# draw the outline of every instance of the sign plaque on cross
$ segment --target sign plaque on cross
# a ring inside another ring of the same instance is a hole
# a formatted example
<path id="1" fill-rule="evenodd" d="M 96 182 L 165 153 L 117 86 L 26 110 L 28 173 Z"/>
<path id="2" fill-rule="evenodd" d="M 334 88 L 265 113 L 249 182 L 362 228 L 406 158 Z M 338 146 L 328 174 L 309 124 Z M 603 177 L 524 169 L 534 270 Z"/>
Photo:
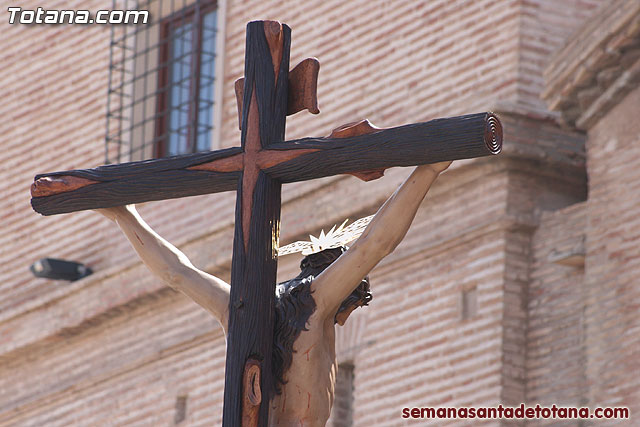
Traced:
<path id="1" fill-rule="evenodd" d="M 307 59 L 289 72 L 290 27 L 275 21 L 255 21 L 247 24 L 244 78 L 236 82 L 241 128 L 241 146 L 215 151 L 99 167 L 94 169 L 66 171 L 37 175 L 31 188 L 33 209 L 44 215 L 49 215 L 233 190 L 237 191 L 225 381 L 223 426 L 254 425 L 267 426 L 270 395 L 274 383 L 271 362 L 282 184 L 340 174 L 353 174 L 365 180 L 379 178 L 387 167 L 409 166 L 497 154 L 502 147 L 502 127 L 493 113 L 481 113 L 383 129 L 375 128 L 365 121 L 336 129 L 329 137 L 284 141 L 286 116 L 305 109 L 317 114 L 316 87 L 319 65 L 316 59 Z"/>

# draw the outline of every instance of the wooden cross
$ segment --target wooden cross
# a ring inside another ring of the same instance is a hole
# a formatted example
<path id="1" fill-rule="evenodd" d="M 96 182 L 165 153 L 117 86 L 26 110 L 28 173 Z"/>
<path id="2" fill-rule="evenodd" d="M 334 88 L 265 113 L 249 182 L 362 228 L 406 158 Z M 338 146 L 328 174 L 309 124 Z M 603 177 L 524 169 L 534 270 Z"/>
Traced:
<path id="1" fill-rule="evenodd" d="M 267 426 L 270 394 L 274 383 L 271 366 L 278 242 L 279 236 L 282 183 L 306 180 L 338 174 L 351 173 L 367 181 L 380 177 L 385 169 L 394 166 L 408 166 L 497 154 L 502 146 L 502 128 L 496 116 L 488 112 L 384 129 L 375 128 L 365 121 L 337 128 L 328 138 L 306 138 L 284 142 L 286 115 L 305 109 L 317 114 L 316 85 L 319 64 L 316 59 L 307 59 L 289 73 L 290 27 L 273 21 L 255 21 L 247 25 L 244 79 L 236 82 L 241 122 L 241 147 L 146 161 L 104 166 L 93 169 L 58 172 L 36 176 L 32 188 L 32 207 L 39 213 L 47 215 L 233 190 L 237 190 L 235 231 L 232 266 L 226 365 L 223 426 L 248 425 L 248 419 L 259 420 L 259 426 Z"/>

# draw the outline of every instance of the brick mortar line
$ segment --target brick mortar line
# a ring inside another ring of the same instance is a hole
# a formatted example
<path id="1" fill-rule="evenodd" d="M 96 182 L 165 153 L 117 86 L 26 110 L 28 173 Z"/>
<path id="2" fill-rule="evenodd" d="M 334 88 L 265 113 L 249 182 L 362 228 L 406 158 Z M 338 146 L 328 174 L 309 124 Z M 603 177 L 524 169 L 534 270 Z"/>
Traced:
<path id="1" fill-rule="evenodd" d="M 376 268 L 376 274 L 388 274 L 388 269 L 400 269 L 406 266 L 414 263 L 417 258 L 433 256 L 436 253 L 449 251 L 457 247 L 469 244 L 471 242 L 484 236 L 498 232 L 507 232 L 525 229 L 535 231 L 538 225 L 537 223 L 532 224 L 519 219 L 514 215 L 510 214 L 506 214 L 499 218 L 483 224 L 466 228 L 451 238 L 444 238 L 440 239 L 428 247 L 423 249 L 418 249 L 402 255 L 403 257 L 379 264 Z"/>
<path id="2" fill-rule="evenodd" d="M 121 369 L 114 370 L 109 373 L 105 373 L 96 378 L 93 377 L 76 383 L 72 386 L 60 391 L 45 395 L 35 400 L 22 404 L 12 405 L 8 420 L 0 418 L 0 422 L 10 422 L 18 416 L 28 413 L 35 409 L 41 411 L 43 407 L 47 406 L 51 407 L 66 397 L 106 382 L 160 360 L 174 356 L 182 352 L 193 349 L 200 345 L 213 342 L 218 338 L 219 331 L 211 331 L 203 334 L 192 339 L 187 343 L 180 343 L 156 353 L 152 356 L 145 357 L 137 363 L 132 363 Z M 38 402 L 48 399 L 44 404 Z M 0 416 L 4 413 L 0 411 Z"/>

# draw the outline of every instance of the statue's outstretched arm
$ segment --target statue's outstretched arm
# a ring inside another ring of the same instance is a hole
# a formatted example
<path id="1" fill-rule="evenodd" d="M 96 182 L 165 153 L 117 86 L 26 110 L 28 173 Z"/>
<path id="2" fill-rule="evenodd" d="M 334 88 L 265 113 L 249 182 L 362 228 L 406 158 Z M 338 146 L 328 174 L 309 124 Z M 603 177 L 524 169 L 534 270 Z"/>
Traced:
<path id="1" fill-rule="evenodd" d="M 382 206 L 363 233 L 351 247 L 313 281 L 312 289 L 318 312 L 321 318 L 332 318 L 342 303 L 381 259 L 392 252 L 405 236 L 424 197 L 439 174 L 449 166 L 450 162 L 444 162 L 435 164 L 418 166 L 413 172 L 386 202 Z"/>
<path id="2" fill-rule="evenodd" d="M 98 209 L 97 211 L 115 222 L 121 229 L 144 263 L 152 273 L 171 287 L 181 292 L 189 297 L 212 314 L 219 321 L 226 333 L 227 330 L 229 297 L 230 293 L 230 286 L 222 280 L 196 268 L 183 253 L 170 243 L 161 237 L 146 224 L 132 205 L 105 209 Z"/>

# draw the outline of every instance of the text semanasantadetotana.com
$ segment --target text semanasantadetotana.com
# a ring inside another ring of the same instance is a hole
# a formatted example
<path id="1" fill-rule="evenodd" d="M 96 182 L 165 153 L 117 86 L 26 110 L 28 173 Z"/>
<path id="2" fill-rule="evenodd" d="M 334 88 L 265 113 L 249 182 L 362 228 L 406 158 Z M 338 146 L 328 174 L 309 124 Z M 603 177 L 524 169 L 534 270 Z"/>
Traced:
<path id="1" fill-rule="evenodd" d="M 24 9 L 20 7 L 8 7 L 9 17 L 9 24 L 19 23 L 20 24 L 139 24 L 147 24 L 149 20 L 149 11 L 145 10 L 97 10 L 94 17 L 89 10 L 47 10 L 40 7 L 34 10 Z"/>
<path id="2" fill-rule="evenodd" d="M 586 407 L 568 407 L 553 405 L 549 407 L 539 405 L 527 406 L 523 403 L 516 407 L 512 407 L 500 405 L 493 407 L 415 407 L 402 409 L 402 418 L 441 419 L 557 419 L 629 419 L 629 409 L 625 407 L 598 407 L 593 409 Z"/>

